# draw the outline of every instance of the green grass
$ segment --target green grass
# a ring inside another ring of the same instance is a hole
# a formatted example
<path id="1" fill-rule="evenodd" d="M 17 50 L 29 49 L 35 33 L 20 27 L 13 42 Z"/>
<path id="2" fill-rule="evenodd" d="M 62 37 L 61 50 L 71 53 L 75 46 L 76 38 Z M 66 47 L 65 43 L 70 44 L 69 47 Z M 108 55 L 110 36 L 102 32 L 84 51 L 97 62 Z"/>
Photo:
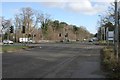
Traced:
<path id="1" fill-rule="evenodd" d="M 2 52 L 11 52 L 23 49 L 30 48 L 27 46 L 20 46 L 8 45 L 3 45 L 2 48 Z"/>

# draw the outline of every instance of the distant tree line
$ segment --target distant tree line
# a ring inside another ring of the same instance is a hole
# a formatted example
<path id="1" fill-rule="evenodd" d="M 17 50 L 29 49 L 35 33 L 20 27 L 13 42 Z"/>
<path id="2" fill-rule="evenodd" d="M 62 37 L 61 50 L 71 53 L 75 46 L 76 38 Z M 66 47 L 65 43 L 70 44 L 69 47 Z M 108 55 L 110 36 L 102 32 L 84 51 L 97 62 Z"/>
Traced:
<path id="1" fill-rule="evenodd" d="M 86 38 L 86 39 L 90 37 L 91 37 L 91 35 L 89 31 L 84 28 L 86 27 L 79 27 L 75 25 L 70 25 L 65 22 L 61 22 L 58 20 L 52 20 L 50 15 L 48 14 L 43 14 L 43 13 L 33 9 L 29 7 L 24 7 L 26 8 L 21 8 L 19 12 L 20 13 L 17 13 L 14 17 L 14 19 L 9 19 L 7 20 L 3 18 L 5 17 L 1 17 L 0 19 L 2 23 L 2 33 L 3 33 L 2 35 L 3 39 L 8 39 L 12 40 L 16 42 L 19 42 L 19 38 L 23 37 L 26 38 L 30 38 L 36 41 L 37 43 L 40 40 L 59 40 L 68 39 L 75 40 L 77 39 L 82 40 Z"/>

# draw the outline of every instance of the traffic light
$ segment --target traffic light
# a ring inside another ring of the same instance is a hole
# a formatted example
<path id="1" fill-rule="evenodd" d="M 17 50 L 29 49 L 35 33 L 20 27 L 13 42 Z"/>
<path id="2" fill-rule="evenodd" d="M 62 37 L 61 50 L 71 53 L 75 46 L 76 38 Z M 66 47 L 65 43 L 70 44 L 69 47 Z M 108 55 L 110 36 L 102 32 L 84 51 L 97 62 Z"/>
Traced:
<path id="1" fill-rule="evenodd" d="M 25 33 L 25 26 L 22 26 L 22 33 Z"/>
<path id="2" fill-rule="evenodd" d="M 13 33 L 14 29 L 13 31 L 13 26 L 11 26 L 10 29 L 10 33 Z"/>

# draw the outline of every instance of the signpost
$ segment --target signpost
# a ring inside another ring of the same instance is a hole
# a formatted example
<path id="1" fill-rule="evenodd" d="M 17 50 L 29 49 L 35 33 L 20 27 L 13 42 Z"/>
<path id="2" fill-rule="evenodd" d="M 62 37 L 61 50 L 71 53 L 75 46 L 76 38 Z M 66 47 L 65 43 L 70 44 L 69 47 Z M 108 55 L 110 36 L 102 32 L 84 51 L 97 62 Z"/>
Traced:
<path id="1" fill-rule="evenodd" d="M 114 31 L 108 31 L 108 40 L 113 41 L 114 41 Z"/>
<path id="2" fill-rule="evenodd" d="M 106 38 L 108 46 L 109 46 L 109 42 L 111 42 L 112 41 L 114 45 L 114 38 L 115 34 L 114 36 L 114 31 L 109 31 L 107 26 L 106 31 Z"/>

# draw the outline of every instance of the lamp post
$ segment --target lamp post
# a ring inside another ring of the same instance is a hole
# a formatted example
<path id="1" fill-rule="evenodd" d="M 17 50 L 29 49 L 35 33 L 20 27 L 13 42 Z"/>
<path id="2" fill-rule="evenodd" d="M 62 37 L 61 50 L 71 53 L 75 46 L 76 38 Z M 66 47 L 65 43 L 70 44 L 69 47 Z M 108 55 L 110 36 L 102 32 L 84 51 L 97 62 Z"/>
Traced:
<path id="1" fill-rule="evenodd" d="M 100 17 L 100 40 L 102 40 L 102 19 L 101 15 L 97 15 Z"/>
<path id="2" fill-rule="evenodd" d="M 117 0 L 115 0 L 115 32 L 114 30 L 115 36 L 115 40 L 114 38 L 115 44 L 114 42 L 115 47 L 114 45 L 115 49 L 116 59 L 118 60 L 119 55 L 118 57 L 119 53 L 119 34 L 118 21 L 118 4 Z"/>

